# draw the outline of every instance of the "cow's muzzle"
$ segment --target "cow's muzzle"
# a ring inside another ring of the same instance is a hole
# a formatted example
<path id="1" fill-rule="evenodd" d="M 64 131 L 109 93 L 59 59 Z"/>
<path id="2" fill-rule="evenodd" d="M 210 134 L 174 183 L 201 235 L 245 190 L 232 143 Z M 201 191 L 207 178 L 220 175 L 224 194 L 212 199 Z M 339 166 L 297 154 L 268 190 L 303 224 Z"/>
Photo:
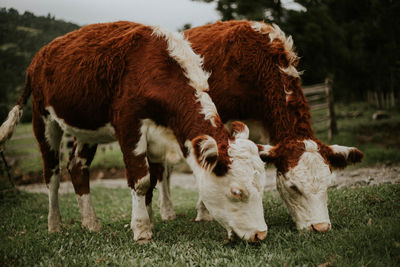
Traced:
<path id="1" fill-rule="evenodd" d="M 261 241 L 265 239 L 267 235 L 267 231 L 257 231 L 251 238 L 251 242 L 256 242 Z"/>
<path id="2" fill-rule="evenodd" d="M 327 223 L 319 223 L 315 224 L 312 224 L 309 228 L 310 231 L 322 232 L 326 232 L 330 230 L 331 228 L 331 224 Z"/>

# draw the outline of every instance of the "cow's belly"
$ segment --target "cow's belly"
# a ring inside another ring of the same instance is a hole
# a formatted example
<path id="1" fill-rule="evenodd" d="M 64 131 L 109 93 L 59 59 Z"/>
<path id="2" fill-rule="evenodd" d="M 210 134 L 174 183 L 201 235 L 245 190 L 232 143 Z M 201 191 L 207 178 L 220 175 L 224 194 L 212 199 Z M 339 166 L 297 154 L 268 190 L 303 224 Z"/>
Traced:
<path id="1" fill-rule="evenodd" d="M 50 116 L 44 120 L 46 121 L 56 121 L 61 128 L 64 132 L 73 136 L 76 137 L 77 141 L 82 143 L 91 144 L 89 145 L 97 144 L 101 144 L 108 143 L 112 142 L 116 140 L 115 135 L 115 131 L 112 125 L 109 123 L 95 130 L 81 129 L 70 125 L 66 123 L 63 119 L 58 117 L 52 107 L 48 107 L 45 109 L 49 112 Z"/>
<path id="2" fill-rule="evenodd" d="M 160 126 L 156 124 L 150 119 L 146 119 L 142 121 L 142 127 L 146 127 L 147 154 L 150 160 L 155 163 L 161 163 L 166 161 L 172 164 L 175 164 L 180 161 L 183 157 L 180 147 L 174 134 L 172 130 L 166 127 Z"/>

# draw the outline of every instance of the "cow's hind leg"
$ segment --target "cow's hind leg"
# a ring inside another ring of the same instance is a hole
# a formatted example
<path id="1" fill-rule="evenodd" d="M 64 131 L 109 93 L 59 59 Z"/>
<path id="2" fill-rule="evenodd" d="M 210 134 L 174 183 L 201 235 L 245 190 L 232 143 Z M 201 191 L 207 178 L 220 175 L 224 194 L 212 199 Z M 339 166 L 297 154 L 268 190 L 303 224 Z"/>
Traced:
<path id="1" fill-rule="evenodd" d="M 42 156 L 44 166 L 43 171 L 44 179 L 48 188 L 49 203 L 48 224 L 48 232 L 57 232 L 61 231 L 61 216 L 59 208 L 58 193 L 60 179 L 59 156 L 59 150 L 62 134 L 62 130 L 56 122 L 45 118 L 34 110 L 33 113 L 33 128 L 36 139 L 37 139 Z"/>
<path id="2" fill-rule="evenodd" d="M 148 189 L 146 193 L 145 202 L 151 225 L 151 229 L 152 228 L 154 227 L 153 218 L 152 203 L 153 191 L 157 183 L 158 178 L 162 175 L 164 171 L 164 167 L 161 165 L 163 164 L 153 163 L 149 161 L 150 177 L 150 186 Z"/>
<path id="3" fill-rule="evenodd" d="M 170 175 L 172 167 L 172 166 L 165 163 L 164 165 L 163 172 L 161 177 L 157 177 L 159 181 L 159 183 L 157 187 L 159 191 L 159 206 L 161 215 L 161 219 L 164 221 L 168 220 L 172 220 L 176 218 L 176 216 L 171 199 L 170 188 Z"/>
<path id="4" fill-rule="evenodd" d="M 88 230 L 97 232 L 101 230 L 101 225 L 98 220 L 93 206 L 91 200 L 90 194 L 89 179 L 89 168 L 95 154 L 98 145 L 92 145 L 92 146 L 75 141 L 73 149 L 71 153 L 69 162 L 67 167 L 70 174 L 71 178 L 77 198 L 82 220 L 82 227 L 88 229 Z"/>

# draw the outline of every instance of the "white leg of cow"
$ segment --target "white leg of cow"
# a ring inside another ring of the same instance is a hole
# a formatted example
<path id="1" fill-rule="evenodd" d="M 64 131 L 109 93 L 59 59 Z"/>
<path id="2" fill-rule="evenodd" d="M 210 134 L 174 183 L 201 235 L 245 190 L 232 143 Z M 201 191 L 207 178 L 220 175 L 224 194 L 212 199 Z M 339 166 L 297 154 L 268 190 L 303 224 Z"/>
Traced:
<path id="1" fill-rule="evenodd" d="M 168 168 L 168 164 L 164 164 L 164 170 L 162 179 L 158 186 L 159 194 L 159 203 L 161 218 L 164 221 L 168 220 L 172 220 L 176 218 L 176 216 L 171 199 L 170 190 L 170 172 Z"/>
<path id="2" fill-rule="evenodd" d="M 62 135 L 62 130 L 55 121 L 51 121 L 47 118 L 43 117 L 34 110 L 32 114 L 33 129 L 41 152 L 44 166 L 43 171 L 44 177 L 48 190 L 49 203 L 48 224 L 48 232 L 61 232 L 61 217 L 59 207 L 58 192 L 60 181 L 59 156 L 59 148 Z"/>
<path id="3" fill-rule="evenodd" d="M 86 228 L 90 231 L 99 232 L 101 229 L 101 225 L 98 220 L 93 206 L 91 200 L 90 194 L 84 194 L 82 195 L 77 195 L 77 199 L 79 207 L 82 220 L 82 227 Z"/>
<path id="4" fill-rule="evenodd" d="M 145 195 L 137 194 L 135 190 L 131 190 L 132 194 L 132 207 L 131 228 L 134 234 L 134 241 L 146 240 L 150 240 L 152 237 L 151 222 L 148 210 L 145 202 Z"/>
<path id="5" fill-rule="evenodd" d="M 213 219 L 209 212 L 205 206 L 202 200 L 199 198 L 196 206 L 197 212 L 197 216 L 195 220 L 196 221 L 212 221 Z"/>
<path id="6" fill-rule="evenodd" d="M 61 230 L 61 216 L 59 208 L 58 193 L 59 186 L 60 182 L 60 175 L 58 170 L 53 170 L 53 174 L 50 179 L 50 182 L 47 184 L 48 188 L 49 205 L 48 222 L 48 231 L 51 232 L 60 232 Z"/>

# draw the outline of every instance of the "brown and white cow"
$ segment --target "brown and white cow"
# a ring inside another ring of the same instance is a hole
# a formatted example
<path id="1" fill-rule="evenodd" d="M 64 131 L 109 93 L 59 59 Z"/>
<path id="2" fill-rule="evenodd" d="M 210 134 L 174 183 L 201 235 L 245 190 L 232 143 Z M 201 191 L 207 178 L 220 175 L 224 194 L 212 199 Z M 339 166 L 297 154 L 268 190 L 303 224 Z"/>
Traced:
<path id="1" fill-rule="evenodd" d="M 156 182 L 155 173 L 159 173 L 166 156 L 171 160 L 184 157 L 192 169 L 200 185 L 200 196 L 213 217 L 227 229 L 229 235 L 233 234 L 250 241 L 263 240 L 266 236 L 267 227 L 263 216 L 262 197 L 263 179 L 265 178 L 264 165 L 260 158 L 257 146 L 248 139 L 248 128 L 242 123 L 236 122 L 230 134 L 225 128 L 207 91 L 209 74 L 202 70 L 202 58 L 194 53 L 183 35 L 169 32 L 158 27 L 151 27 L 129 22 L 118 22 L 90 25 L 60 37 L 41 49 L 33 59 L 27 71 L 25 88 L 16 106 L 10 111 L 8 119 L 0 128 L 0 146 L 9 138 L 19 119 L 24 105 L 32 93 L 33 105 L 33 129 L 41 151 L 44 164 L 44 177 L 49 190 L 48 232 L 61 231 L 61 218 L 58 202 L 58 190 L 60 177 L 59 164 L 59 148 L 63 131 L 76 137 L 76 142 L 68 167 L 77 197 L 82 218 L 82 226 L 93 231 L 99 231 L 101 227 L 91 202 L 89 184 L 89 168 L 98 144 L 118 140 L 123 155 L 128 183 L 132 190 L 132 214 L 131 225 L 135 240 L 148 240 L 152 238 L 152 215 L 151 206 L 152 192 Z"/>
<path id="2" fill-rule="evenodd" d="M 261 130 L 251 128 L 250 132 L 259 137 L 269 136 L 271 145 L 260 146 L 264 161 L 272 163 L 277 167 L 277 187 L 298 229 L 307 229 L 322 232 L 331 228 L 327 205 L 327 190 L 333 176 L 332 171 L 338 168 L 345 168 L 347 164 L 362 161 L 363 153 L 356 148 L 335 145 L 327 146 L 315 137 L 311 127 L 309 106 L 302 91 L 300 75 L 296 68 L 299 59 L 294 51 L 292 37 L 287 38 L 277 25 L 269 25 L 261 22 L 239 21 L 229 21 L 211 24 L 187 30 L 183 33 L 191 43 L 194 51 L 204 57 L 204 68 L 211 73 L 209 80 L 211 98 L 216 105 L 222 120 L 226 122 L 233 119 L 250 120 L 249 126 L 260 126 Z M 162 205 L 164 218 L 173 218 L 174 213 L 168 197 L 162 197 L 169 194 L 163 182 L 161 186 Z M 199 201 L 197 220 L 210 219 L 203 205 Z"/>

